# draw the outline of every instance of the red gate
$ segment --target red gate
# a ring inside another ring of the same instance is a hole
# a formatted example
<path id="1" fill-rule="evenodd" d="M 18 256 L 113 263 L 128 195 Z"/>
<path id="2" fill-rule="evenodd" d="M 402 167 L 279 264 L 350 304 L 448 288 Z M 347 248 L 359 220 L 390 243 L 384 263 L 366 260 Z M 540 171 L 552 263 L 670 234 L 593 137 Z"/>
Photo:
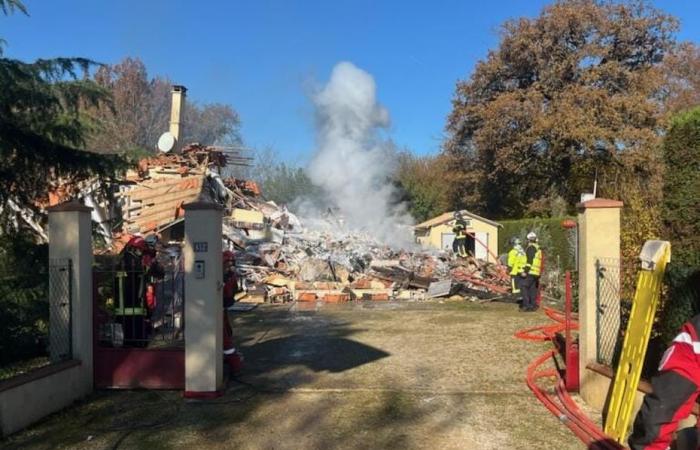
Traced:
<path id="1" fill-rule="evenodd" d="M 94 387 L 102 388 L 185 389 L 184 351 L 184 275 L 179 258 L 173 257 L 163 265 L 163 271 L 154 276 L 146 273 L 137 266 L 126 267 L 119 261 L 101 261 L 93 271 L 94 301 Z"/>

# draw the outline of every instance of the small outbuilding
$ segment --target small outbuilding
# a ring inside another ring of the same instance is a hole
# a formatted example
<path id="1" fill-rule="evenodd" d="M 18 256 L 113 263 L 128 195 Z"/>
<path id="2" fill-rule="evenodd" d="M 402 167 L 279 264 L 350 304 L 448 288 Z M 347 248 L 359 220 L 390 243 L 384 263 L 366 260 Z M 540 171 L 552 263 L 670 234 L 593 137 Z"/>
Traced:
<path id="1" fill-rule="evenodd" d="M 482 217 L 465 210 L 460 210 L 467 227 L 467 251 L 477 258 L 490 262 L 495 262 L 498 254 L 498 231 L 503 226 L 496 222 Z M 455 236 L 452 230 L 455 223 L 455 210 L 440 215 L 415 226 L 414 230 L 416 242 L 422 245 L 439 249 L 453 249 L 453 243 Z"/>

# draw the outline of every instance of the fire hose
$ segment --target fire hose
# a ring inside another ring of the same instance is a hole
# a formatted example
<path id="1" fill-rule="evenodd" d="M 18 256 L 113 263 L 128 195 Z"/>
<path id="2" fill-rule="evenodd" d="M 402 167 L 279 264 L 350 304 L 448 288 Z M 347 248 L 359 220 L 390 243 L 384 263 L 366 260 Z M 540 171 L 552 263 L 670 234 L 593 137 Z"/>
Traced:
<path id="1" fill-rule="evenodd" d="M 579 408 L 569 394 L 559 371 L 553 368 L 547 369 L 540 369 L 548 360 L 555 363 L 558 350 L 554 348 L 543 353 L 530 363 L 527 369 L 526 382 L 529 388 L 543 405 L 572 431 L 589 449 L 598 450 L 618 450 L 626 448 L 608 436 L 592 421 Z M 555 323 L 526 328 L 515 333 L 515 338 L 531 341 L 554 341 L 557 333 L 564 331 L 569 335 L 570 331 L 579 327 L 574 316 L 546 307 L 543 312 Z M 554 380 L 554 392 L 541 386 L 538 381 L 547 379 Z M 570 290 L 567 288 L 567 303 L 570 303 Z"/>

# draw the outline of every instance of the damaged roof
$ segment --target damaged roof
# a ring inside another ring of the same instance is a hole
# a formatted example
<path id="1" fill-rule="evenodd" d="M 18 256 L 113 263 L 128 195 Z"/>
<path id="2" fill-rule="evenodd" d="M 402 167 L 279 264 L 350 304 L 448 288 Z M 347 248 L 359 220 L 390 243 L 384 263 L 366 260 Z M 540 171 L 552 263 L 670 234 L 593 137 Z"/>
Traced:
<path id="1" fill-rule="evenodd" d="M 444 224 L 454 219 L 455 210 L 450 212 L 446 212 L 438 216 L 433 218 L 414 226 L 415 229 L 425 229 Z M 466 210 L 460 210 L 461 214 L 468 217 L 491 225 L 500 228 L 504 227 L 502 225 L 494 221 L 485 218 L 470 212 Z"/>

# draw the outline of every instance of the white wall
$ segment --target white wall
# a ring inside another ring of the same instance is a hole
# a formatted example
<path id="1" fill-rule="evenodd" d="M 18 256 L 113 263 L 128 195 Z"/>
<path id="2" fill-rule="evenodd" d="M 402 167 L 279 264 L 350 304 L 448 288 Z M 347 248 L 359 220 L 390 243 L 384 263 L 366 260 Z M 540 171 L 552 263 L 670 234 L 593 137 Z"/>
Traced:
<path id="1" fill-rule="evenodd" d="M 44 372 L 40 368 L 35 374 L 21 376 L 21 380 L 8 380 L 0 384 L 0 429 L 4 437 L 26 427 L 48 415 L 66 407 L 85 395 L 85 385 L 83 379 L 84 368 L 76 361 L 69 361 L 44 368 Z M 50 372 L 41 376 L 45 372 Z"/>

